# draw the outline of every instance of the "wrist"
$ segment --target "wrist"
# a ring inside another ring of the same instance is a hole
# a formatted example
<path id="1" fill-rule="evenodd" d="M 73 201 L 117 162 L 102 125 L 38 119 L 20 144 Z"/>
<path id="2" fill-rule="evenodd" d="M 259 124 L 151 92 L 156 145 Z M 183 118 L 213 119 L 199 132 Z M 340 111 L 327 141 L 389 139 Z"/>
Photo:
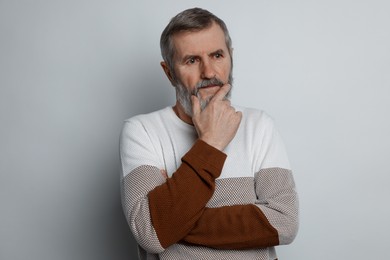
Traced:
<path id="1" fill-rule="evenodd" d="M 204 137 L 200 137 L 199 139 L 211 146 L 221 151 L 223 151 L 225 147 L 225 146 L 215 141 L 211 138 Z"/>

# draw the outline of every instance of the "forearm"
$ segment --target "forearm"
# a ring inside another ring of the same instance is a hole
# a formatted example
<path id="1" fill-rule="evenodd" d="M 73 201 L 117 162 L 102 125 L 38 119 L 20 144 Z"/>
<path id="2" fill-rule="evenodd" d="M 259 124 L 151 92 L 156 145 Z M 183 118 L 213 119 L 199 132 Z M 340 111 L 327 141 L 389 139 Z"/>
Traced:
<path id="1" fill-rule="evenodd" d="M 165 182 L 161 183 L 162 176 L 159 170 L 154 167 L 153 174 L 148 173 L 140 174 L 138 178 L 129 174 L 133 180 L 129 186 L 129 190 L 127 198 L 133 202 L 127 204 L 127 210 L 128 220 L 134 234 L 139 234 L 139 243 L 145 242 L 144 247 L 150 251 L 148 243 L 156 239 L 161 248 L 166 248 L 180 240 L 186 235 L 196 222 L 200 216 L 206 204 L 213 194 L 215 186 L 215 179 L 220 175 L 226 155 L 201 141 L 197 141 L 187 154 L 182 159 L 182 164 L 172 176 Z M 152 245 L 152 251 L 158 250 L 159 246 L 156 247 Z M 159 184 L 152 187 L 150 182 Z M 146 231 L 147 233 L 143 238 L 142 233 Z M 148 179 L 141 179 L 143 175 Z M 144 224 L 149 222 L 149 226 Z"/>
<path id="2" fill-rule="evenodd" d="M 148 194 L 151 219 L 154 227 L 161 243 L 164 248 L 182 239 L 191 229 L 201 215 L 206 204 L 213 194 L 215 187 L 215 179 L 220 175 L 226 155 L 214 148 L 201 141 L 197 141 L 191 150 L 182 159 L 182 163 L 180 167 L 166 183 L 157 187 Z"/>
<path id="3" fill-rule="evenodd" d="M 256 197 L 253 204 L 239 205 L 211 208 L 205 210 L 192 230 L 183 240 L 186 242 L 215 248 L 226 249 L 236 249 L 259 248 L 291 243 L 296 234 L 298 226 L 298 217 L 297 210 L 298 206 L 294 183 L 292 178 L 291 171 L 285 169 L 274 168 L 261 170 L 256 176 Z"/>
<path id="4" fill-rule="evenodd" d="M 206 208 L 191 232 L 182 240 L 189 243 L 221 249 L 245 249 L 260 248 L 278 245 L 279 243 L 277 230 L 270 224 L 265 216 L 256 205 L 236 205 L 217 208 Z"/>

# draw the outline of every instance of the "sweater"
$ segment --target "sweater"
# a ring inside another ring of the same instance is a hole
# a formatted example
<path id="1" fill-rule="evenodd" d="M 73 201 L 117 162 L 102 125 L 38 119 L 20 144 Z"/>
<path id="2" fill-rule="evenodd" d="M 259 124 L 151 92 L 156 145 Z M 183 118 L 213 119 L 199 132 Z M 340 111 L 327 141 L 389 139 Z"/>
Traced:
<path id="1" fill-rule="evenodd" d="M 120 139 L 120 150 L 122 181 L 122 205 L 129 226 L 139 246 L 139 259 L 230 259 L 276 259 L 275 245 L 290 244 L 295 237 L 298 229 L 298 200 L 293 177 L 282 139 L 275 128 L 273 120 L 263 111 L 248 108 L 236 107 L 243 115 L 240 125 L 234 138 L 222 152 L 198 139 L 196 129 L 178 118 L 171 107 L 168 107 L 150 114 L 140 115 L 125 120 Z M 166 171 L 168 178 L 163 178 L 162 171 Z"/>

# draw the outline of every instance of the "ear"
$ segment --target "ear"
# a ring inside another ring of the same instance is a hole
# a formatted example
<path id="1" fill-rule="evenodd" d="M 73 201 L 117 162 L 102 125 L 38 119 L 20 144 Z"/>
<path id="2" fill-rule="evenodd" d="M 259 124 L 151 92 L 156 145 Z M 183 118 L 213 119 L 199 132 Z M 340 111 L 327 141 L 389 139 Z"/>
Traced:
<path id="1" fill-rule="evenodd" d="M 164 71 L 164 72 L 171 83 L 173 87 L 174 85 L 175 87 L 173 77 L 170 69 L 166 63 L 165 61 L 162 61 L 160 64 Z"/>

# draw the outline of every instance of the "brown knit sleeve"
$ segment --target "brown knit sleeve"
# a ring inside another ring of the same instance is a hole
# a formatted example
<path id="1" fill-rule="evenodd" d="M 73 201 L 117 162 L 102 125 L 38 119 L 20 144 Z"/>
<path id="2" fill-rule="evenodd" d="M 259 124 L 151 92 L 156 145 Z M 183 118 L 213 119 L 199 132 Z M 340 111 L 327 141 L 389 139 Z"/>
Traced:
<path id="1" fill-rule="evenodd" d="M 256 173 L 255 178 L 255 190 L 257 198 L 256 202 L 253 204 L 225 206 L 214 208 L 205 208 L 201 216 L 194 227 L 183 240 L 186 242 L 221 249 L 239 249 L 260 248 L 292 243 L 297 233 L 299 224 L 298 219 L 298 200 L 294 182 L 291 170 L 280 168 L 265 168 Z"/>
<path id="2" fill-rule="evenodd" d="M 260 248 L 279 245 L 278 233 L 276 229 L 270 224 L 265 216 L 257 206 L 251 204 L 246 205 L 241 205 L 227 206 L 216 208 L 206 208 L 203 212 L 202 216 L 191 231 L 187 235 L 183 240 L 189 243 L 221 249 L 247 249 Z"/>
<path id="3" fill-rule="evenodd" d="M 213 194 L 215 187 L 215 180 L 221 173 L 226 157 L 224 153 L 202 141 L 199 139 L 182 159 L 182 164 L 172 176 L 163 184 L 155 188 L 148 194 L 151 219 L 153 226 L 156 231 L 158 239 L 163 247 L 166 248 L 182 239 L 189 232 L 203 212 L 206 204 Z"/>

